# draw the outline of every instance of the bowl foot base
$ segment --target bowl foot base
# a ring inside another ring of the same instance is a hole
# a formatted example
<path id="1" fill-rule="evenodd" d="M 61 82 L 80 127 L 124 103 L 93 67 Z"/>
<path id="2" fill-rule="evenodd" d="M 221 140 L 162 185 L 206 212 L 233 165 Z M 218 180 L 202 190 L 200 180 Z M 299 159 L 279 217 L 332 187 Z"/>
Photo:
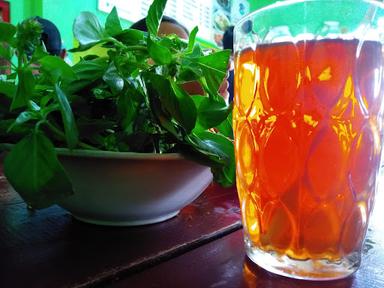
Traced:
<path id="1" fill-rule="evenodd" d="M 180 210 L 176 211 L 168 214 L 157 217 L 147 219 L 127 220 L 104 220 L 86 217 L 73 214 L 72 215 L 74 218 L 80 221 L 88 223 L 97 225 L 110 226 L 136 226 L 152 224 L 161 222 L 167 220 L 176 216 L 180 211 Z"/>

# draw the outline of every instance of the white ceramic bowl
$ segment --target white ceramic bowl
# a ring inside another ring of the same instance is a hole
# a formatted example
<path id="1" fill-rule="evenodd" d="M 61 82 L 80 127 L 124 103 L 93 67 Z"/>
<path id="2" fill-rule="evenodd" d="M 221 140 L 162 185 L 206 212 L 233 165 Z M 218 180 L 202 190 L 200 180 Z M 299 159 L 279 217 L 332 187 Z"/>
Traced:
<path id="1" fill-rule="evenodd" d="M 155 223 L 166 220 L 178 214 L 179 210 L 190 203 L 200 195 L 211 182 L 213 177 L 209 167 L 203 166 L 184 158 L 179 154 L 154 154 L 150 153 L 144 154 L 139 153 L 80 150 L 57 149 L 61 161 L 73 185 L 75 194 L 62 201 L 59 205 L 70 212 L 74 217 L 82 221 L 95 224 L 119 226 L 131 226 Z"/>

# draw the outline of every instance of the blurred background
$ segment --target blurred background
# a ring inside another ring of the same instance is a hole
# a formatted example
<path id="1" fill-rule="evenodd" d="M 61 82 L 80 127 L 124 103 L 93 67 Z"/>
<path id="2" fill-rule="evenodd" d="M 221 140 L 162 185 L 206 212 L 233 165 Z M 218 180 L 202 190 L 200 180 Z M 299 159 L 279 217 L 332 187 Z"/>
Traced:
<path id="1" fill-rule="evenodd" d="M 59 29 L 64 47 L 70 49 L 76 45 L 73 38 L 72 31 L 72 24 L 76 16 L 82 11 L 90 11 L 97 15 L 101 22 L 103 23 L 111 9 L 116 6 L 124 28 L 128 27 L 134 22 L 145 17 L 152 0 L 68 0 L 64 1 L 52 0 L 0 0 L 0 18 L 4 21 L 16 24 L 24 19 L 37 16 L 52 21 Z M 246 14 L 259 8 L 275 2 L 274 0 L 168 0 L 165 15 L 172 17 L 182 24 L 191 31 L 195 26 L 199 26 L 198 39 L 203 46 L 210 47 L 222 47 L 222 38 L 225 31 L 229 26 L 233 25 Z"/>
<path id="2" fill-rule="evenodd" d="M 127 28 L 133 23 L 145 16 L 152 1 L 153 0 L 68 0 L 64 1 L 54 0 L 0 0 L 0 21 L 4 21 L 16 24 L 27 18 L 38 16 L 51 21 L 57 26 L 60 32 L 64 48 L 69 49 L 76 46 L 72 33 L 72 24 L 76 16 L 82 11 L 89 11 L 94 13 L 100 20 L 103 23 L 111 9 L 115 6 L 123 23 L 123 28 Z M 273 3 L 278 2 L 277 0 L 168 0 L 165 15 L 172 17 L 185 26 L 190 32 L 195 26 L 199 26 L 198 40 L 204 47 L 222 47 L 222 40 L 225 30 L 232 25 L 235 25 L 237 21 L 245 15 L 253 11 Z M 70 54 L 71 61 L 74 56 Z"/>

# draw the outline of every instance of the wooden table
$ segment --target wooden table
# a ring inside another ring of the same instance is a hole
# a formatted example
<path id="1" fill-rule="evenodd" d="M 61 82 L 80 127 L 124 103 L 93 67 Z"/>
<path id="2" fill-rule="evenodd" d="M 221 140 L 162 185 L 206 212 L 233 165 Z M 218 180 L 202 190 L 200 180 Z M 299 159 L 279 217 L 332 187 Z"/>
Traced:
<path id="1" fill-rule="evenodd" d="M 384 287 L 384 226 L 383 222 L 384 198 L 384 189 L 378 195 L 377 204 L 365 244 L 362 265 L 358 272 L 353 276 L 343 280 L 323 283 L 302 281 L 297 281 L 273 275 L 259 268 L 248 260 L 244 252 L 240 213 L 235 189 L 225 189 L 212 185 L 193 203 L 181 211 L 177 217 L 162 223 L 140 227 L 126 228 L 103 227 L 82 223 L 73 219 L 67 212 L 56 206 L 35 212 L 27 211 L 26 206 L 0 174 L 0 287 L 55 287 L 171 287 L 258 287 L 289 288 L 293 287 L 362 288 Z"/>

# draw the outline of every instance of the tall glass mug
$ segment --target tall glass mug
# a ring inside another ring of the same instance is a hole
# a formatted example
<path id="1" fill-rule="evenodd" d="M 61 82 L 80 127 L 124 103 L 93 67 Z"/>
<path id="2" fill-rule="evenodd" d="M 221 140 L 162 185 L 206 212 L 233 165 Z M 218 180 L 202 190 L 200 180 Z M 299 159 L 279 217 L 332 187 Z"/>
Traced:
<path id="1" fill-rule="evenodd" d="M 235 93 L 233 117 L 237 174 L 237 187 L 240 200 L 244 227 L 246 252 L 250 259 L 263 268 L 274 273 L 300 279 L 323 280 L 343 278 L 356 271 L 360 263 L 362 245 L 373 205 L 381 154 L 383 129 L 383 104 L 384 83 L 383 78 L 384 6 L 378 2 L 368 1 L 309 0 L 305 1 L 284 1 L 257 11 L 242 19 L 235 27 Z"/>

